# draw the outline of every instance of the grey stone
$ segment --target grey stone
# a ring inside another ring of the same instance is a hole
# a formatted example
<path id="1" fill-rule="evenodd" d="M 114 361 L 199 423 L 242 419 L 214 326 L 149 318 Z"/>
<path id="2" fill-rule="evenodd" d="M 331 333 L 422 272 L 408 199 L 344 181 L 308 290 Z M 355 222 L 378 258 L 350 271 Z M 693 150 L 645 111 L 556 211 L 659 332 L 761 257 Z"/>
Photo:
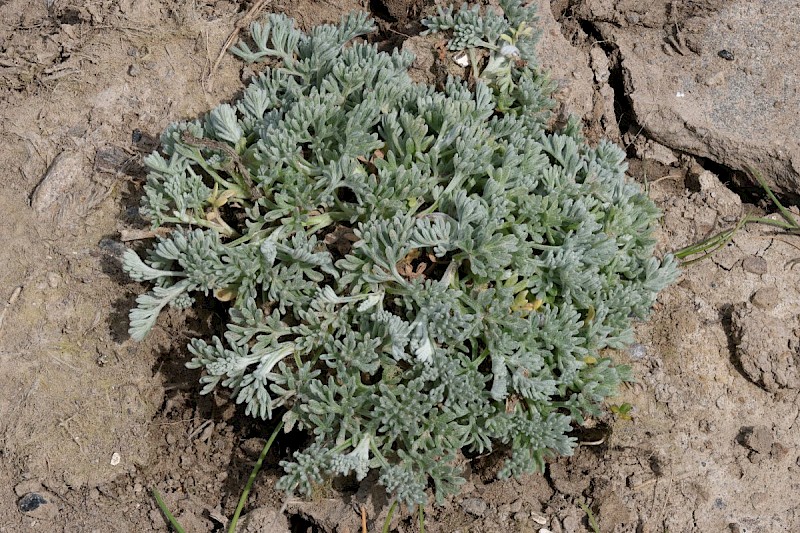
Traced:
<path id="1" fill-rule="evenodd" d="M 766 274 L 768 270 L 768 264 L 766 260 L 762 257 L 750 256 L 743 259 L 742 264 L 743 269 L 747 272 L 760 275 Z"/>

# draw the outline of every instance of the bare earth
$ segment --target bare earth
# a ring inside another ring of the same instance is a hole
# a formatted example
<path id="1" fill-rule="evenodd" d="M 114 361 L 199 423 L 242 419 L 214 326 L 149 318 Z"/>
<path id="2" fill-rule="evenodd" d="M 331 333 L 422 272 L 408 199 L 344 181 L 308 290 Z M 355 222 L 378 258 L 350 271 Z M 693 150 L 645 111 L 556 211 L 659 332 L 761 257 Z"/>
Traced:
<path id="1" fill-rule="evenodd" d="M 119 258 L 125 246 L 139 246 L 142 241 L 121 242 L 147 227 L 136 212 L 144 174 L 141 158 L 157 146 L 158 135 L 172 121 L 196 117 L 221 102 L 234 100 L 251 72 L 230 54 L 212 68 L 226 38 L 252 4 L 243 0 L 92 0 L 88 2 L 0 0 L 0 214 L 0 531 L 138 532 L 169 530 L 148 491 L 156 486 L 188 532 L 222 531 L 271 428 L 246 417 L 223 396 L 199 397 L 198 374 L 184 368 L 186 340 L 213 325 L 213 314 L 167 312 L 147 340 L 138 344 L 127 336 L 127 312 L 142 287 L 121 273 Z M 577 431 L 583 443 L 572 457 L 552 461 L 545 473 L 518 480 L 495 482 L 496 461 L 489 456 L 472 465 L 464 492 L 441 507 L 427 506 L 426 532 L 591 532 L 587 508 L 602 532 L 800 532 L 800 271 L 790 262 L 800 256 L 800 238 L 751 225 L 711 259 L 685 267 L 680 282 L 662 294 L 649 322 L 638 325 L 638 344 L 613 356 L 633 368 L 638 381 L 609 403 L 633 405 L 631 421 L 609 415 Z M 610 137 L 629 151 L 632 178 L 644 183 L 664 213 L 659 249 L 674 251 L 735 222 L 742 213 L 773 211 L 742 171 L 746 164 L 759 168 L 790 205 L 800 194 L 800 97 L 798 93 L 800 9 L 795 0 L 649 2 L 646 9 L 635 0 L 539 0 L 542 32 L 540 59 L 559 83 L 559 118 L 573 112 L 583 118 L 589 138 Z M 280 472 L 278 461 L 302 442 L 297 434 L 279 438 L 248 502 L 244 532 L 360 532 L 363 504 L 369 531 L 380 531 L 386 511 L 383 493 L 366 485 L 355 493 L 322 492 L 313 502 L 288 501 L 272 488 Z M 433 10 L 424 0 L 273 0 L 262 10 L 287 12 L 307 28 L 353 9 L 371 9 L 380 22 L 379 44 L 406 46 L 418 55 L 416 76 L 433 81 L 443 68 L 431 51 L 438 38 L 419 38 L 418 17 Z M 418 532 L 417 522 L 402 511 L 392 522 L 396 531 Z"/>

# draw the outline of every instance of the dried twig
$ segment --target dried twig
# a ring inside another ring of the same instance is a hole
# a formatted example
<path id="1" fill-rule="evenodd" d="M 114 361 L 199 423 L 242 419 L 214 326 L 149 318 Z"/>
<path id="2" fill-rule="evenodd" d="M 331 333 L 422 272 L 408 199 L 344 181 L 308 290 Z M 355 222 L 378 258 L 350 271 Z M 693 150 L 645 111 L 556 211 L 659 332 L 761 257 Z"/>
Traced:
<path id="1" fill-rule="evenodd" d="M 124 230 L 120 230 L 120 241 L 125 242 L 155 238 L 156 237 L 162 237 L 168 235 L 173 230 L 170 228 L 161 227 L 154 230 L 144 230 L 140 229 Z"/>
<path id="2" fill-rule="evenodd" d="M 22 291 L 23 286 L 16 287 L 7 301 L 7 303 L 4 307 L 0 312 L 0 328 L 1 328 L 5 319 L 6 314 L 9 308 L 15 303 Z"/>
<path id="3" fill-rule="evenodd" d="M 361 517 L 362 533 L 368 533 L 367 526 L 367 518 L 366 509 L 364 505 L 361 505 Z"/>

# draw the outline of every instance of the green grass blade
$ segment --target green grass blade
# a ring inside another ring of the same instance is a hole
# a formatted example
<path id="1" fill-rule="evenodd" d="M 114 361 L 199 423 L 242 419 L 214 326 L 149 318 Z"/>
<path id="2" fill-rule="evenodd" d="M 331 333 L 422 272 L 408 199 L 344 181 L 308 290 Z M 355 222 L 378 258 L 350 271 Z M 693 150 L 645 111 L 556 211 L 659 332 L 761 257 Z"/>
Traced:
<path id="1" fill-rule="evenodd" d="M 788 224 L 794 229 L 800 229 L 800 225 L 787 209 L 782 205 L 764 179 L 760 172 L 749 166 L 745 166 L 746 170 L 751 174 L 765 191 L 770 200 L 776 205 L 781 215 Z"/>
<path id="2" fill-rule="evenodd" d="M 283 426 L 283 420 L 276 427 L 263 449 L 252 471 L 241 495 L 236 509 L 228 529 L 228 533 L 234 533 L 240 516 L 250 491 L 260 470 L 264 460 L 270 448 Z"/>
<path id="3" fill-rule="evenodd" d="M 390 507 L 381 533 L 389 533 L 390 526 L 392 517 L 394 513 L 397 503 L 396 499 Z"/>
<path id="4" fill-rule="evenodd" d="M 599 526 L 595 518 L 591 509 L 585 503 L 579 502 L 579 505 L 583 510 L 586 513 L 589 525 L 593 533 L 600 533 Z"/>
<path id="5" fill-rule="evenodd" d="M 153 487 L 152 494 L 157 504 L 168 521 L 170 525 L 176 533 L 185 533 L 185 531 L 172 514 L 166 505 L 157 489 Z"/>

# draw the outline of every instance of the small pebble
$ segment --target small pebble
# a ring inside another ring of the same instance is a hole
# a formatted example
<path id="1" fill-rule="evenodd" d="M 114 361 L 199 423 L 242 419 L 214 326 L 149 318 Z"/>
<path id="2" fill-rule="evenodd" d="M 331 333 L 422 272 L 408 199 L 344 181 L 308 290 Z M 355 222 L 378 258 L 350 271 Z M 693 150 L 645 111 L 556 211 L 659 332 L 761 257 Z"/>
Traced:
<path id="1" fill-rule="evenodd" d="M 49 287 L 53 289 L 57 288 L 59 285 L 61 280 L 61 276 L 57 273 L 53 272 L 47 272 L 47 282 Z"/>
<path id="2" fill-rule="evenodd" d="M 733 61 L 735 58 L 733 52 L 723 49 L 718 52 L 719 57 L 728 61 Z"/>
<path id="3" fill-rule="evenodd" d="M 532 521 L 540 525 L 544 525 L 548 523 L 548 521 L 546 517 L 540 514 L 535 512 L 531 512 L 531 517 Z"/>
<path id="4" fill-rule="evenodd" d="M 716 405 L 718 409 L 726 409 L 729 405 L 728 399 L 727 399 L 726 395 L 722 394 L 724 395 L 719 396 L 716 401 L 715 404 Z"/>
<path id="5" fill-rule="evenodd" d="M 110 464 L 112 466 L 117 466 L 121 461 L 121 457 L 119 453 L 118 452 L 114 452 L 111 457 Z"/>
<path id="6" fill-rule="evenodd" d="M 647 351 L 645 346 L 639 343 L 635 343 L 629 347 L 629 354 L 631 358 L 636 359 L 642 359 L 647 356 Z"/>
<path id="7" fill-rule="evenodd" d="M 135 77 L 139 74 L 140 70 L 138 66 L 136 65 L 130 65 L 127 72 L 129 76 L 134 77 Z"/>
<path id="8" fill-rule="evenodd" d="M 19 508 L 22 512 L 26 513 L 34 511 L 40 507 L 40 506 L 48 503 L 46 499 L 37 493 L 28 493 L 21 498 L 18 503 Z"/>
<path id="9" fill-rule="evenodd" d="M 743 269 L 747 272 L 760 275 L 767 273 L 768 269 L 768 263 L 763 257 L 751 256 L 744 259 L 742 263 Z"/>

